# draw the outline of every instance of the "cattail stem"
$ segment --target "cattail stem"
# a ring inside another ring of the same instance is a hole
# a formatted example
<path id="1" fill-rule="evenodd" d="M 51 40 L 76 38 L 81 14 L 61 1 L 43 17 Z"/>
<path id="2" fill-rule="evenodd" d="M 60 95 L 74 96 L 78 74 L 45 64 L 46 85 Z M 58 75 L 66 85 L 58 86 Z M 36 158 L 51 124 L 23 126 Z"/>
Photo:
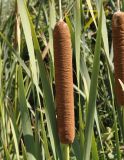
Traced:
<path id="1" fill-rule="evenodd" d="M 61 0 L 59 0 L 59 9 L 60 19 L 62 19 L 62 5 L 60 4 L 62 4 Z"/>
<path id="2" fill-rule="evenodd" d="M 124 106 L 119 107 L 117 109 L 118 119 L 121 131 L 123 140 L 124 143 L 124 132 L 123 127 L 124 129 L 123 125 L 124 127 Z"/>
<path id="3" fill-rule="evenodd" d="M 120 11 L 120 0 L 117 0 L 117 11 Z"/>
<path id="4" fill-rule="evenodd" d="M 19 15 L 18 8 L 17 0 L 16 0 L 15 5 L 15 13 L 16 17 L 15 30 L 15 38 L 14 45 L 15 49 L 17 49 L 20 54 L 20 19 Z"/>
<path id="5" fill-rule="evenodd" d="M 124 142 L 124 107 L 123 105 L 122 112 L 122 130 L 123 140 Z"/>
<path id="6" fill-rule="evenodd" d="M 65 160 L 69 160 L 70 159 L 69 152 L 69 145 L 67 144 L 68 145 L 64 145 L 63 154 L 63 159 Z"/>

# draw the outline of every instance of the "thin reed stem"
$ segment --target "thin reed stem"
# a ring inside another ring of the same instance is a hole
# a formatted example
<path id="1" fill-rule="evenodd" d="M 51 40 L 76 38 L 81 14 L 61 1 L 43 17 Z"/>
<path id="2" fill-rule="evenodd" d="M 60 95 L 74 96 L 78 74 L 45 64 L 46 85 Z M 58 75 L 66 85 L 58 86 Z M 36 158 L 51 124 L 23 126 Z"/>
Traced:
<path id="1" fill-rule="evenodd" d="M 123 140 L 124 142 L 124 106 L 122 106 L 122 130 Z"/>
<path id="2" fill-rule="evenodd" d="M 59 0 L 59 9 L 60 19 L 62 19 L 62 4 L 61 0 Z"/>
<path id="3" fill-rule="evenodd" d="M 63 160 L 69 160 L 70 159 L 69 152 L 69 145 L 67 144 L 65 144 L 63 150 Z"/>
<path id="4" fill-rule="evenodd" d="M 117 11 L 120 11 L 120 0 L 117 0 Z"/>

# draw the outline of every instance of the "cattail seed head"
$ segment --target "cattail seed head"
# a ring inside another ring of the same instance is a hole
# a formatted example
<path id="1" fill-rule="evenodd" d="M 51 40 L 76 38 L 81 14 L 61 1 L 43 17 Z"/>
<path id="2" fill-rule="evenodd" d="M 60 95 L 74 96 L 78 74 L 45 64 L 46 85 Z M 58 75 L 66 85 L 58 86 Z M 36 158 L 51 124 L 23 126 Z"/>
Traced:
<path id="1" fill-rule="evenodd" d="M 57 118 L 57 122 L 58 132 L 61 143 L 68 144 L 72 143 L 74 139 L 75 132 L 74 131 L 75 126 L 74 121 L 74 107 L 73 88 L 73 77 L 72 72 L 73 74 L 72 67 L 72 56 L 71 39 L 69 29 L 66 23 L 62 20 L 60 20 L 56 25 L 54 29 L 53 35 L 54 39 L 54 48 L 55 68 L 55 76 L 56 94 L 56 98 Z"/>
<path id="2" fill-rule="evenodd" d="M 115 77 L 115 91 L 117 99 L 117 101 L 119 105 L 124 105 L 124 90 L 123 92 L 122 87 L 119 81 L 120 79 L 124 84 L 124 12 L 121 12 L 120 11 L 116 12 L 113 16 L 112 21 L 112 37 L 113 41 L 114 57 L 114 61 Z"/>

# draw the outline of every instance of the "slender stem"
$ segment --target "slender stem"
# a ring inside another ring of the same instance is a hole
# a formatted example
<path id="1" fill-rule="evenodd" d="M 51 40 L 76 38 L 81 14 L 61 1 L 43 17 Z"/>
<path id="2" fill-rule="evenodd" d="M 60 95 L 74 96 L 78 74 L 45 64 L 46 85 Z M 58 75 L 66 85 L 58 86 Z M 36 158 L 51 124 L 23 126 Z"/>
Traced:
<path id="1" fill-rule="evenodd" d="M 70 159 L 69 152 L 69 145 L 67 143 L 65 146 L 64 144 L 63 153 L 63 160 L 69 160 Z"/>
<path id="2" fill-rule="evenodd" d="M 124 143 L 124 106 L 120 106 L 122 107 L 119 109 L 117 109 L 118 113 L 119 121 L 121 129 L 121 130 L 123 141 Z"/>
<path id="3" fill-rule="evenodd" d="M 62 19 L 62 5 L 60 4 L 62 4 L 61 0 L 59 0 L 59 9 L 60 19 Z"/>
<path id="4" fill-rule="evenodd" d="M 124 138 L 124 106 L 122 106 L 122 133 L 123 137 Z M 124 139 L 123 138 L 123 141 L 124 141 Z"/>
<path id="5" fill-rule="evenodd" d="M 120 11 L 120 0 L 117 0 L 117 11 Z"/>
<path id="6" fill-rule="evenodd" d="M 117 119 L 117 114 L 116 116 L 115 108 L 113 107 L 114 120 L 115 126 L 114 124 L 115 133 L 116 147 L 117 152 L 118 160 L 121 160 L 121 156 L 119 142 L 119 137 L 118 132 Z M 114 102 L 113 101 L 113 106 L 114 106 Z"/>

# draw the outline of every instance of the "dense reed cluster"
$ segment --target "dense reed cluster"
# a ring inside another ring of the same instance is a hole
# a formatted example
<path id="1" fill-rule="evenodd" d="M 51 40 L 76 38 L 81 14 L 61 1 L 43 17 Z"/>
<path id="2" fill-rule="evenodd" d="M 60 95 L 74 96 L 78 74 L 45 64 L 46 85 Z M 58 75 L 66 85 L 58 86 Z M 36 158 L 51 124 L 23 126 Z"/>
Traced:
<path id="1" fill-rule="evenodd" d="M 124 82 L 124 0 L 59 0 L 51 0 L 47 1 L 43 0 L 0 0 L 0 160 L 113 160 L 124 160 L 124 107 L 117 106 L 124 106 L 124 94 L 120 82 Z M 114 10 L 120 10 L 116 14 Z M 117 97 L 117 104 L 114 97 Z"/>

